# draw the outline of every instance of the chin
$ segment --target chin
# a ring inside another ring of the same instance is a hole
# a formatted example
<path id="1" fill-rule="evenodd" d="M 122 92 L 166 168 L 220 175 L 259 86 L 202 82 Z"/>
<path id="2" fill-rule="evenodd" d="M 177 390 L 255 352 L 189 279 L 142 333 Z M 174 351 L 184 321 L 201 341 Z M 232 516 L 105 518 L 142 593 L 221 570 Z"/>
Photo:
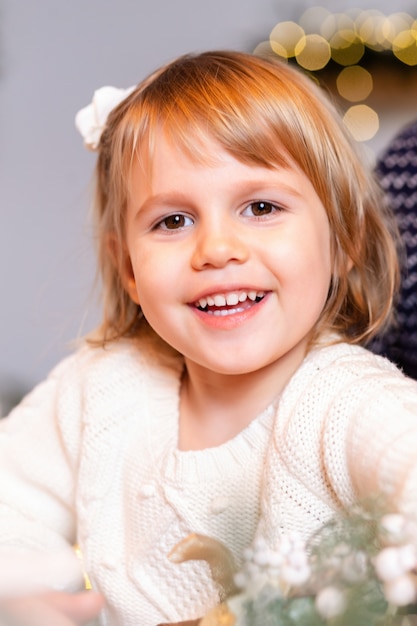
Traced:
<path id="1" fill-rule="evenodd" d="M 262 369 L 268 365 L 266 364 L 261 364 L 259 367 L 252 364 L 245 367 L 241 363 L 206 363 L 200 362 L 199 365 L 205 369 L 215 374 L 229 376 L 243 376 L 247 375 L 252 374 Z"/>

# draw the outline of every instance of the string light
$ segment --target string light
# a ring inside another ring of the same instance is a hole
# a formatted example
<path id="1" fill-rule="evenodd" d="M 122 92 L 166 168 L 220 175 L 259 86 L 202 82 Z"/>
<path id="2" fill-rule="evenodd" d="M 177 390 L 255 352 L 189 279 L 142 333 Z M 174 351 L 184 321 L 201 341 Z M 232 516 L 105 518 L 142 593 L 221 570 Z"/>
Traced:
<path id="1" fill-rule="evenodd" d="M 392 45 L 393 53 L 399 60 L 408 65 L 413 66 L 417 65 L 417 31 L 414 28 L 402 31 L 393 39 Z"/>
<path id="2" fill-rule="evenodd" d="M 363 67 L 356 65 L 344 68 L 339 74 L 336 80 L 337 89 L 340 95 L 347 100 L 352 102 L 356 102 L 364 100 L 369 96 L 373 88 L 373 81 L 371 73 Z"/>
<path id="3" fill-rule="evenodd" d="M 353 29 L 343 29 L 333 34 L 330 40 L 331 54 L 333 60 L 340 65 L 347 66 L 358 63 L 363 56 L 365 51 L 365 47 L 362 40 L 357 35 Z"/>
<path id="4" fill-rule="evenodd" d="M 305 37 L 305 33 L 302 27 L 291 21 L 288 21 L 277 24 L 271 32 L 270 37 L 270 42 L 272 50 L 278 55 L 287 59 L 295 56 L 295 49 Z"/>
<path id="5" fill-rule="evenodd" d="M 321 69 L 326 66 L 331 56 L 331 51 L 329 43 L 320 35 L 316 34 L 309 34 L 303 36 L 298 42 L 295 47 L 295 57 L 299 65 L 305 69 L 311 71 L 316 71 Z"/>
<path id="6" fill-rule="evenodd" d="M 367 141 L 376 135 L 379 129 L 379 118 L 377 113 L 370 107 L 364 104 L 350 106 L 344 115 L 343 120 L 346 126 L 347 126 L 355 140 L 362 142 Z"/>

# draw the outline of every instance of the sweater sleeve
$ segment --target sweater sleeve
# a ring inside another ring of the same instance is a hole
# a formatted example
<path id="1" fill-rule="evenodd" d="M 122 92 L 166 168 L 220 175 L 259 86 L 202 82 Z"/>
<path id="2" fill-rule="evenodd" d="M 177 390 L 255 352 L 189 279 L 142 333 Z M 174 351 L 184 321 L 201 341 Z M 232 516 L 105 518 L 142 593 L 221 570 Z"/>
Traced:
<path id="1" fill-rule="evenodd" d="M 74 496 L 80 433 L 80 394 L 77 394 L 74 378 L 77 374 L 77 355 L 65 360 L 55 368 L 48 378 L 34 389 L 9 416 L 0 421 L 0 549 L 29 549 L 44 552 L 58 550 L 73 543 L 75 537 Z"/>
<path id="2" fill-rule="evenodd" d="M 356 348 L 348 358 L 337 361 L 330 367 L 326 377 L 337 379 L 336 390 L 324 414 L 321 430 L 321 446 L 324 472 L 330 485 L 340 502 L 348 506 L 354 501 L 366 501 L 373 498 L 381 499 L 383 505 L 393 510 L 407 511 L 417 516 L 417 383 L 406 377 L 389 362 Z"/>
<path id="3" fill-rule="evenodd" d="M 346 449 L 347 463 L 352 482 L 360 500 L 374 493 L 383 497 L 389 507 L 417 516 L 417 385 L 410 379 L 405 378 L 399 373 L 386 372 L 379 372 L 376 383 L 372 376 L 361 379 L 356 385 L 363 393 L 359 394 L 362 399 L 347 428 Z"/>
<path id="4" fill-rule="evenodd" d="M 407 378 L 389 362 L 359 347 L 337 344 L 311 353 L 290 382 L 281 398 L 266 466 L 259 533 L 272 544 L 277 534 L 295 530 L 307 539 L 339 510 L 347 509 L 356 503 L 378 498 L 391 510 L 410 511 L 417 516 L 417 382 Z"/>

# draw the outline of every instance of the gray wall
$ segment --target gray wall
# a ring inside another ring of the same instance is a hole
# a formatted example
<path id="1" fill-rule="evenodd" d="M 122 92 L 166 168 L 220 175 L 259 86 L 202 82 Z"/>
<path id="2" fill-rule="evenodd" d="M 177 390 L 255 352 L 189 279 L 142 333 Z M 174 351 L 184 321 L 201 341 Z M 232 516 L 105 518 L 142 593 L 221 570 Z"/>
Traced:
<path id="1" fill-rule="evenodd" d="M 85 150 L 73 124 L 74 112 L 89 102 L 94 89 L 105 84 L 126 86 L 138 81 L 157 66 L 182 53 L 210 48 L 223 47 L 250 51 L 267 36 L 277 21 L 298 18 L 304 8 L 322 3 L 270 0 L 0 0 L 0 274 L 0 397 L 5 397 L 27 389 L 43 378 L 48 371 L 69 349 L 68 342 L 93 326 L 98 316 L 98 306 L 90 294 L 95 270 L 88 222 L 90 185 L 94 156 Z M 415 10 L 415 2 L 404 2 L 394 10 Z M 368 2 L 364 8 L 374 6 L 384 9 L 382 2 Z M 387 13 L 391 12 L 390 0 L 386 0 Z M 338 9 L 350 4 L 339 2 Z M 334 1 L 327 6 L 334 10 Z"/>

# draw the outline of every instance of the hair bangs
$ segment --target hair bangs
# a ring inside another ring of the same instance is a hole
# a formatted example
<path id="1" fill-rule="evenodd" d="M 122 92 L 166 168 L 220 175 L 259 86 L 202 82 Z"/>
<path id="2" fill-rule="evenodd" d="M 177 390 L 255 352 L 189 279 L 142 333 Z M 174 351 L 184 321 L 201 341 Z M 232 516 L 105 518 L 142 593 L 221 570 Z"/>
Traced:
<path id="1" fill-rule="evenodd" d="M 152 151 L 152 136 L 161 128 L 190 156 L 203 162 L 207 161 L 202 140 L 209 136 L 236 158 L 245 163 L 267 167 L 285 166 L 289 163 L 288 154 L 293 159 L 305 150 L 305 138 L 301 132 L 298 137 L 293 136 L 296 129 L 302 130 L 301 125 L 295 118 L 292 100 L 286 80 L 277 80 L 277 67 L 267 68 L 261 60 L 258 68 L 243 65 L 230 57 L 226 62 L 220 55 L 217 63 L 215 57 L 201 55 L 199 63 L 194 57 L 186 57 L 169 67 L 160 79 L 146 87 L 137 95 L 137 103 L 141 111 L 143 125 L 144 118 L 149 120 L 148 146 L 141 147 Z"/>

